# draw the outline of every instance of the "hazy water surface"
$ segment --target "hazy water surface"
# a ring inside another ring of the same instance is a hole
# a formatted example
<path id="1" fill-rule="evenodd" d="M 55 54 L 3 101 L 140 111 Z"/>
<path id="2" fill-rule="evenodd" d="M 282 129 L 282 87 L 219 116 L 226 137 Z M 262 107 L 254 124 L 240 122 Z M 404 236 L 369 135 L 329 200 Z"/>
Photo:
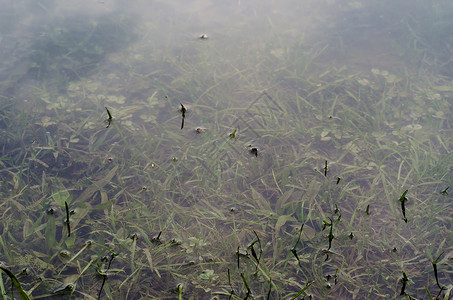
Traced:
<path id="1" fill-rule="evenodd" d="M 420 298 L 451 293 L 453 244 L 451 191 L 453 166 L 452 147 L 453 6 L 447 1 L 378 1 L 296 0 L 80 1 L 9 1 L 0 2 L 0 177 L 1 261 L 17 275 L 25 290 L 34 297 L 134 299 L 217 299 L 265 298 L 272 299 L 374 299 L 399 297 L 401 293 Z M 10 294 L 8 276 L 3 272 L 4 291 Z"/>

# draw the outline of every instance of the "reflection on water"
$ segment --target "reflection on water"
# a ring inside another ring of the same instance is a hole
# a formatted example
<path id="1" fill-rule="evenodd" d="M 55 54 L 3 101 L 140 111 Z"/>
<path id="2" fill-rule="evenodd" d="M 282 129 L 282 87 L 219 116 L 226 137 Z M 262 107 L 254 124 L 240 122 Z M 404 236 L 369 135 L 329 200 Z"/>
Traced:
<path id="1" fill-rule="evenodd" d="M 417 298 L 451 293 L 452 235 L 451 217 L 452 155 L 452 20 L 453 6 L 446 1 L 244 1 L 193 0 L 189 1 L 4 1 L 0 15 L 0 173 L 1 259 L 32 297 L 61 297 L 126 299 L 151 298 L 234 299 L 255 298 L 285 299 L 310 297 L 340 299 L 394 298 L 402 293 Z M 3 293 L 10 280 L 4 275 L 0 287 Z"/>

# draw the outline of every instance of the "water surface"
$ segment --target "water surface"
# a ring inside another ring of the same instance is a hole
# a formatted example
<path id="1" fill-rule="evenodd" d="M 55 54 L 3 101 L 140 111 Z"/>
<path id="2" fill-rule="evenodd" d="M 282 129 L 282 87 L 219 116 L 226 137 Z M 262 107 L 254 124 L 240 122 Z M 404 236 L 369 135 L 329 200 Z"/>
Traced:
<path id="1" fill-rule="evenodd" d="M 428 293 L 447 299 L 452 289 L 452 176 L 452 22 L 453 6 L 445 1 L 236 1 L 3 1 L 0 19 L 0 128 L 1 258 L 32 298 L 185 299 L 303 298 L 330 299 L 428 298 Z M 10 279 L 3 273 L 1 290 L 9 294 Z"/>

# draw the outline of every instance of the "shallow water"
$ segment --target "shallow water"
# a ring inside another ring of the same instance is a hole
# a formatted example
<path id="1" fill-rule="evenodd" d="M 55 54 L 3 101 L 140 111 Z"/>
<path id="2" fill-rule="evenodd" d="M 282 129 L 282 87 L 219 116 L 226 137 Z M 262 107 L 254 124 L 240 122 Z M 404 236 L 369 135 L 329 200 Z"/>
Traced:
<path id="1" fill-rule="evenodd" d="M 134 299 L 146 298 L 167 299 L 263 298 L 368 299 L 406 297 L 424 298 L 451 293 L 453 244 L 451 191 L 453 162 L 452 145 L 452 5 L 444 1 L 297 1 L 191 1 L 59 1 L 4 1 L 0 18 L 0 175 L 1 261 L 14 272 L 31 297 Z M 8 293 L 9 280 L 3 272 L 4 291 Z M 410 280 L 403 289 L 403 271 Z M 433 264 L 437 265 L 437 284 Z"/>

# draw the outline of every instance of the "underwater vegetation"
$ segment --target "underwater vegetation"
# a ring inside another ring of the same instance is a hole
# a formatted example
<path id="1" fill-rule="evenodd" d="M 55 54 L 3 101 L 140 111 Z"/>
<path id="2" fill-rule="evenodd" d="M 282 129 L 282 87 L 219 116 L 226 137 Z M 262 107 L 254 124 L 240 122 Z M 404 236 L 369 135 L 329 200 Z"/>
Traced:
<path id="1" fill-rule="evenodd" d="M 0 89 L 0 298 L 10 299 L 248 299 L 451 299 L 453 284 L 453 205 L 450 188 L 453 184 L 453 84 L 443 75 L 449 68 L 441 62 L 449 50 L 440 42 L 441 54 L 423 48 L 431 37 L 409 17 L 419 11 L 411 9 L 394 31 L 410 32 L 394 52 L 407 51 L 409 63 L 424 55 L 431 63 L 399 70 L 374 65 L 363 70 L 332 63 L 339 40 L 319 37 L 319 43 L 312 43 L 263 17 L 257 16 L 224 31 L 215 28 L 203 35 L 190 28 L 186 39 L 173 30 L 195 15 L 182 15 L 182 20 L 155 12 L 157 20 L 132 20 L 120 14 L 101 17 L 97 23 L 56 22 L 43 27 L 44 34 L 24 39 L 14 61 L 25 61 L 18 72 L 12 64 L 2 63 Z M 344 25 L 338 36 L 347 39 L 356 29 Z M 257 34 L 243 36 L 243 24 L 256 26 Z M 366 6 L 356 7 L 351 3 L 348 10 L 367 13 Z M 169 32 L 156 32 L 156 27 L 165 21 Z M 394 25 L 390 12 L 379 21 Z M 443 14 L 431 16 L 448 23 Z M 371 2 L 373 9 L 389 9 Z"/>

